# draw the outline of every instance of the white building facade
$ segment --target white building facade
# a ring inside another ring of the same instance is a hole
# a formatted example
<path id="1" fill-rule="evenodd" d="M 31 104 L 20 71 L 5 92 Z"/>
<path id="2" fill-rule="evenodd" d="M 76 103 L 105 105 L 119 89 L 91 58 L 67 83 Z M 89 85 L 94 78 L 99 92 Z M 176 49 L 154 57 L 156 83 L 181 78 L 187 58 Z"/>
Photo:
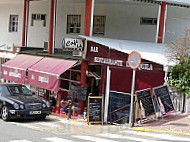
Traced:
<path id="1" fill-rule="evenodd" d="M 97 16 L 96 24 L 93 28 L 93 32 L 92 36 L 104 37 L 109 38 L 120 39 L 124 39 L 136 41 L 155 42 L 157 37 L 158 25 L 160 9 L 159 10 L 160 4 L 158 3 L 152 3 L 132 1 L 123 1 L 105 0 L 103 1 L 95 0 L 94 7 L 94 16 Z M 85 0 L 57 0 L 56 8 L 55 25 L 55 48 L 62 48 L 62 40 L 65 38 L 78 38 L 78 35 L 84 35 L 85 7 Z M 0 0 L 0 28 L 1 34 L 0 39 L 0 43 L 14 44 L 16 46 L 22 46 L 22 32 L 23 24 L 24 4 L 24 0 L 16 0 L 14 3 L 10 0 Z M 49 34 L 50 8 L 51 2 L 48 0 L 44 1 L 30 1 L 27 34 L 27 46 L 32 47 L 43 47 L 45 42 L 49 42 Z M 168 43 L 175 40 L 179 37 L 184 34 L 186 28 L 190 28 L 190 8 L 186 7 L 175 6 L 171 5 L 167 5 L 166 10 L 166 24 L 164 36 L 164 42 Z M 11 26 L 11 16 L 16 16 L 17 18 L 12 24 L 16 24 L 14 22 L 17 22 L 17 26 L 16 31 L 11 31 L 10 28 Z M 73 31 L 71 23 L 75 24 L 74 30 L 78 31 Z M 96 26 L 98 29 L 95 30 Z"/>
<path id="2" fill-rule="evenodd" d="M 46 46 L 49 47 L 48 53 L 52 54 L 54 48 L 61 49 L 63 45 L 63 39 L 68 38 L 80 38 L 79 35 L 92 36 L 103 38 L 109 38 L 144 42 L 161 43 L 169 43 L 176 40 L 185 33 L 185 29 L 190 27 L 190 2 L 185 2 L 179 3 L 180 0 L 171 2 L 168 0 L 162 2 L 162 0 L 91 0 L 16 0 L 0 0 L 0 29 L 1 33 L 0 40 L 0 44 L 12 44 L 17 47 L 33 47 L 42 48 Z M 81 63 L 81 83 L 84 88 L 87 84 L 87 77 L 86 73 L 88 64 L 84 59 Z"/>

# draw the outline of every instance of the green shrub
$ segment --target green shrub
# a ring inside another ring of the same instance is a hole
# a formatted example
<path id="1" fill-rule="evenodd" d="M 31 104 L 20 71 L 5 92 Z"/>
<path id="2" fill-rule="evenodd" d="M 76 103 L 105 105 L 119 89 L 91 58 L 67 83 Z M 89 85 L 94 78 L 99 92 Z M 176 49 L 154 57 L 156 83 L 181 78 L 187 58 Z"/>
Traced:
<path id="1" fill-rule="evenodd" d="M 168 83 L 175 89 L 182 92 L 184 94 L 188 95 L 189 99 L 190 97 L 190 58 L 184 58 L 179 64 L 174 66 L 174 67 L 171 68 L 171 72 L 169 76 Z"/>

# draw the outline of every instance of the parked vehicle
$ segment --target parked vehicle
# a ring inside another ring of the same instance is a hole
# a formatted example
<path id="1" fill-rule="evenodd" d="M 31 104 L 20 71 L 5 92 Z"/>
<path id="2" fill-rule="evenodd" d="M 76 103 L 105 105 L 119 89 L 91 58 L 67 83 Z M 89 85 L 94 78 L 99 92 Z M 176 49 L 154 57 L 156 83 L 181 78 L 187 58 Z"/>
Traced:
<path id="1" fill-rule="evenodd" d="M 26 86 L 19 84 L 0 84 L 0 112 L 1 118 L 5 121 L 7 121 L 11 119 L 22 118 L 32 118 L 45 119 L 47 115 L 49 115 L 51 112 L 51 108 L 50 103 L 46 100 L 38 96 L 32 94 L 32 93 Z"/>

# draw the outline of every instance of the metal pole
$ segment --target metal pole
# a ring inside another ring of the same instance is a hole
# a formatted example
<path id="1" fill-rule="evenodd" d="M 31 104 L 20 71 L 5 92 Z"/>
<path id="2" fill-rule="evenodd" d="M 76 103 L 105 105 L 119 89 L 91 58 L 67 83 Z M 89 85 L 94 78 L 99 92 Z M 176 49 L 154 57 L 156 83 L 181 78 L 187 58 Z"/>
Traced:
<path id="1" fill-rule="evenodd" d="M 135 79 L 136 71 L 137 70 L 133 69 L 133 76 L 132 81 L 131 94 L 131 103 L 130 110 L 129 123 L 129 127 L 131 128 L 133 124 L 133 102 L 134 98 L 133 100 L 134 96 L 133 98 L 135 86 Z"/>

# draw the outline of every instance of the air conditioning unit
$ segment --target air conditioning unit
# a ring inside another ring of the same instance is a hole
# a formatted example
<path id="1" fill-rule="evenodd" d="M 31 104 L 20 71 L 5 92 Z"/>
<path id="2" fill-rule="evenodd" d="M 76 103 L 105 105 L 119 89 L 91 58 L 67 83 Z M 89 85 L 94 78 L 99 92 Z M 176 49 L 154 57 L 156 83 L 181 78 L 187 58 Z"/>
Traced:
<path id="1" fill-rule="evenodd" d="M 48 41 L 44 41 L 44 49 L 42 50 L 47 51 L 48 51 L 48 45 L 49 45 Z"/>
<path id="2" fill-rule="evenodd" d="M 77 56 L 81 57 L 82 55 L 82 51 L 74 50 L 73 52 L 73 56 Z"/>

